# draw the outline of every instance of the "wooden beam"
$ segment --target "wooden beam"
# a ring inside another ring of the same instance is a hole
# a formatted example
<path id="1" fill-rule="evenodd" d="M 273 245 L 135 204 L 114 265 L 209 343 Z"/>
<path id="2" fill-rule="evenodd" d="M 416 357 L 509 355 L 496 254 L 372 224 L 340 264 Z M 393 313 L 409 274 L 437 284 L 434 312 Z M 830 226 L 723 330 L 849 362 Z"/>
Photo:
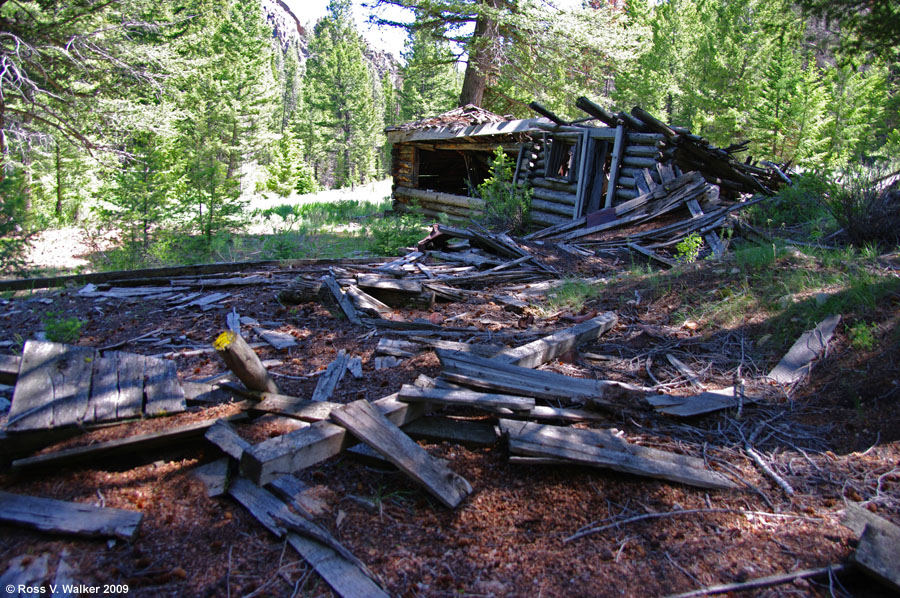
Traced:
<path id="1" fill-rule="evenodd" d="M 273 438 L 254 445 L 243 453 L 240 466 L 241 473 L 258 484 L 263 485 L 283 475 L 294 473 L 339 454 L 343 450 L 356 444 L 356 440 L 342 427 L 327 421 L 320 421 L 306 428 Z M 416 405 L 402 402 L 393 394 L 378 400 L 373 403 L 382 413 L 397 425 L 402 425 L 423 415 L 427 410 L 426 405 Z"/>
<path id="2" fill-rule="evenodd" d="M 463 389 L 456 390 L 450 389 L 422 389 L 412 385 L 404 384 L 398 394 L 398 399 L 405 402 L 418 402 L 436 405 L 466 406 L 491 410 L 495 409 L 504 408 L 516 411 L 530 411 L 536 406 L 533 398 L 510 395 L 477 392 Z"/>
<path id="3" fill-rule="evenodd" d="M 373 448 L 421 485 L 447 507 L 455 508 L 471 493 L 472 487 L 465 479 L 454 472 L 443 461 L 432 457 L 367 401 L 363 399 L 349 404 L 333 412 L 331 416 L 337 423 L 349 430 L 358 438 Z"/>
<path id="4" fill-rule="evenodd" d="M 587 342 L 594 341 L 617 324 L 619 318 L 612 312 L 605 312 L 596 317 L 567 329 L 556 332 L 546 337 L 518 347 L 503 350 L 496 355 L 494 359 L 507 363 L 529 368 L 535 368 L 570 351 Z"/>
<path id="5" fill-rule="evenodd" d="M 16 494 L 0 491 L 0 521 L 36 529 L 43 531 L 92 537 L 112 537 L 130 541 L 134 538 L 143 516 L 141 512 L 95 506 L 86 504 Z"/>
<path id="6" fill-rule="evenodd" d="M 344 376 L 349 356 L 344 349 L 341 349 L 334 360 L 328 366 L 325 371 L 319 378 L 315 389 L 311 398 L 313 402 L 321 402 L 329 400 L 337 386 Z"/>
<path id="7" fill-rule="evenodd" d="M 616 128 L 616 135 L 612 151 L 612 155 L 607 188 L 607 193 L 604 207 L 608 208 L 612 207 L 615 196 L 615 191 L 617 184 L 625 142 L 624 138 L 625 134 L 625 128 L 623 124 L 619 124 Z"/>
<path id="8" fill-rule="evenodd" d="M 276 394 L 280 392 L 277 385 L 264 366 L 255 352 L 246 342 L 239 333 L 231 331 L 224 331 L 218 336 L 213 344 L 216 351 L 228 367 L 241 381 L 248 389 Z"/>

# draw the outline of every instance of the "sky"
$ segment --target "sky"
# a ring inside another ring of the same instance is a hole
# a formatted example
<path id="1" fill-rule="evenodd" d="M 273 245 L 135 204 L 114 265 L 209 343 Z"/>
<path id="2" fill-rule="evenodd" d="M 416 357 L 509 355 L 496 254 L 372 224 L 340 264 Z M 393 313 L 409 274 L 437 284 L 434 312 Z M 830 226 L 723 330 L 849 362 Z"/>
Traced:
<path id="1" fill-rule="evenodd" d="M 376 27 L 365 23 L 372 9 L 362 7 L 362 0 L 353 0 L 353 11 L 359 30 L 366 39 L 374 48 L 391 52 L 399 59 L 406 39 L 406 32 L 400 28 Z M 326 15 L 328 0 L 284 0 L 302 23 L 312 25 L 320 18 Z M 405 18 L 401 9 L 395 9 L 396 13 L 385 13 L 385 16 L 400 20 Z M 311 31 L 312 27 L 307 28 Z"/>
<path id="2" fill-rule="evenodd" d="M 371 3 L 375 0 L 353 0 L 353 11 L 359 30 L 373 48 L 390 52 L 399 59 L 406 40 L 406 33 L 402 28 L 378 27 L 369 25 L 366 21 L 372 10 L 362 6 L 363 2 Z M 284 0 L 290 7 L 292 11 L 302 23 L 312 25 L 327 12 L 328 0 Z M 390 7 L 391 12 L 384 12 L 383 16 L 399 21 L 412 19 L 407 10 Z M 553 4 L 560 7 L 573 8 L 580 5 L 581 0 L 553 0 Z"/>

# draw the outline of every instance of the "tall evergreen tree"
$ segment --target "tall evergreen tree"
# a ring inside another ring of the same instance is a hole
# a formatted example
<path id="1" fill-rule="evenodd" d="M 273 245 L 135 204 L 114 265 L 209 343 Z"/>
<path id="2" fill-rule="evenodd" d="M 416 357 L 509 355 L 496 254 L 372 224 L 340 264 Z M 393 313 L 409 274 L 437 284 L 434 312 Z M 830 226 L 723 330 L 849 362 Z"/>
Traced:
<path id="1" fill-rule="evenodd" d="M 330 179 L 336 187 L 365 182 L 377 171 L 377 151 L 383 126 L 382 115 L 376 108 L 373 75 L 364 56 L 362 40 L 353 23 L 349 0 L 330 0 L 328 14 L 316 24 L 313 37 L 309 45 L 310 54 L 304 87 L 307 122 L 301 126 L 302 135 L 308 154 L 315 162 L 320 180 Z M 333 170 L 326 175 L 320 167 L 326 164 L 333 164 Z"/>
<path id="2" fill-rule="evenodd" d="M 403 121 L 411 121 L 438 114 L 453 108 L 456 104 L 460 89 L 459 77 L 456 68 L 456 58 L 446 40 L 434 37 L 428 29 L 413 29 L 408 35 L 403 56 L 406 62 L 401 72 L 403 78 L 400 116 Z"/>

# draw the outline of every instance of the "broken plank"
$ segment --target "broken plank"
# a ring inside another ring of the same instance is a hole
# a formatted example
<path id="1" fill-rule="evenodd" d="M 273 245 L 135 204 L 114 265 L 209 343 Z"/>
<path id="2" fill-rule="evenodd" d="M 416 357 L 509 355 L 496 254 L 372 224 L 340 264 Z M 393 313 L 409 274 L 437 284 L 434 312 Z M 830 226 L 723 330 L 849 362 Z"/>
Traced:
<path id="1" fill-rule="evenodd" d="M 514 348 L 506 349 L 497 354 L 493 359 L 527 368 L 535 368 L 562 355 L 584 343 L 594 341 L 617 324 L 619 318 L 612 312 L 604 312 L 596 317 L 567 329 L 556 332 L 548 336 Z"/>
<path id="2" fill-rule="evenodd" d="M 263 412 L 281 415 L 308 422 L 322 421 L 328 418 L 332 410 L 340 406 L 336 403 L 324 401 L 315 401 L 287 395 L 264 393 L 253 393 L 256 397 L 261 398 L 260 402 L 249 408 L 250 412 Z"/>
<path id="3" fill-rule="evenodd" d="M 858 545 L 851 558 L 853 562 L 867 573 L 891 588 L 895 591 L 900 591 L 900 546 L 900 528 L 884 520 L 882 524 L 876 525 L 866 524 Z"/>
<path id="4" fill-rule="evenodd" d="M 6 427 L 8 431 L 40 430 L 82 423 L 88 408 L 92 364 L 95 354 L 93 349 L 43 341 L 27 340 L 24 347 L 19 376 L 15 388 Z"/>
<path id="5" fill-rule="evenodd" d="M 355 285 L 349 285 L 346 290 L 352 301 L 357 309 L 373 317 L 378 317 L 392 313 L 392 308 L 364 291 Z"/>
<path id="6" fill-rule="evenodd" d="M 686 397 L 665 395 L 658 395 L 647 397 L 647 401 L 654 407 L 657 412 L 667 415 L 682 417 L 690 417 L 714 412 L 738 406 L 738 399 L 735 395 L 735 387 L 732 386 L 724 389 L 707 391 L 696 395 Z"/>
<path id="7" fill-rule="evenodd" d="M 887 529 L 892 529 L 897 527 L 895 524 L 872 512 L 861 506 L 861 503 L 852 502 L 848 502 L 842 514 L 841 524 L 854 532 L 857 536 L 861 536 L 866 526 L 884 527 Z"/>
<path id="8" fill-rule="evenodd" d="M 821 322 L 812 330 L 804 332 L 794 344 L 788 352 L 770 373 L 768 377 L 783 385 L 791 385 L 797 382 L 807 375 L 811 369 L 813 361 L 819 357 L 825 350 L 841 317 L 840 315 L 832 315 Z"/>
<path id="9" fill-rule="evenodd" d="M 5 570 L 0 577 L 0 586 L 5 589 L 4 598 L 27 598 L 39 593 L 35 590 L 43 589 L 42 585 L 47 578 L 50 553 L 46 552 L 38 556 L 31 554 L 21 555 L 10 560 Z"/>
<path id="10" fill-rule="evenodd" d="M 345 373 L 347 363 L 349 356 L 344 349 L 341 349 L 334 360 L 327 367 L 325 371 L 319 378 L 315 389 L 311 398 L 312 401 L 319 402 L 326 401 L 331 398 L 337 385 L 342 379 Z"/>
<path id="11" fill-rule="evenodd" d="M 233 331 L 226 330 L 217 337 L 213 344 L 213 348 L 223 360 L 228 367 L 248 389 L 263 392 L 276 393 L 280 392 L 277 385 L 251 346 L 247 344 L 241 335 Z"/>
<path id="12" fill-rule="evenodd" d="M 286 475 L 272 481 L 268 486 L 271 491 L 308 518 L 312 519 L 328 512 L 329 508 L 327 503 L 314 495 L 313 489 L 293 475 Z"/>
<path id="13" fill-rule="evenodd" d="M 391 422 L 366 400 L 358 400 L 332 412 L 331 418 L 381 454 L 409 476 L 422 485 L 443 504 L 451 508 L 458 506 L 472 490 L 471 485 L 463 478 L 454 472 L 441 460 L 432 457 Z"/>
<path id="14" fill-rule="evenodd" d="M 323 281 L 350 322 L 357 325 L 361 324 L 360 318 L 352 302 L 341 289 L 333 275 L 323 276 Z"/>
<path id="15" fill-rule="evenodd" d="M 191 470 L 191 476 L 195 478 L 203 484 L 209 497 L 216 497 L 224 494 L 227 489 L 227 485 L 228 473 L 230 461 L 228 457 L 223 457 L 214 461 L 197 467 Z"/>
<path id="16" fill-rule="evenodd" d="M 423 389 L 415 386 L 404 384 L 398 394 L 398 399 L 405 402 L 422 402 L 430 404 L 462 406 L 490 409 L 506 408 L 515 411 L 530 411 L 536 406 L 533 398 L 518 396 L 477 392 L 463 389 L 458 390 L 450 389 Z"/>
<path id="17" fill-rule="evenodd" d="M 252 328 L 256 334 L 263 340 L 277 350 L 282 351 L 297 344 L 296 339 L 289 333 L 267 330 L 256 326 Z"/>
<path id="18" fill-rule="evenodd" d="M 164 430 L 73 448 L 16 460 L 11 463 L 14 469 L 43 466 L 57 466 L 91 460 L 110 455 L 119 456 L 135 452 L 142 452 L 159 447 L 169 447 L 179 441 L 203 436 L 207 430 L 219 420 L 211 419 Z M 247 418 L 246 414 L 240 413 L 226 419 L 236 421 Z"/>
<path id="19" fill-rule="evenodd" d="M 283 475 L 294 473 L 332 457 L 357 443 L 352 435 L 347 433 L 346 429 L 327 421 L 319 421 L 306 428 L 273 438 L 254 445 L 243 454 L 240 467 L 241 473 L 262 486 Z M 427 410 L 427 406 L 400 402 L 394 394 L 378 400 L 373 403 L 388 419 L 401 426 L 423 415 Z"/>
<path id="20" fill-rule="evenodd" d="M 138 512 L 90 505 L 53 499 L 21 495 L 0 491 L 0 521 L 19 525 L 44 531 L 92 537 L 113 537 L 131 541 L 136 533 L 142 518 L 142 513 Z"/>
<path id="21" fill-rule="evenodd" d="M 168 415 L 185 411 L 186 407 L 184 392 L 178 380 L 177 373 L 177 368 L 174 362 L 151 357 L 146 357 L 144 373 L 145 377 L 144 390 L 145 400 L 144 413 L 148 416 Z"/>
<path id="22" fill-rule="evenodd" d="M 218 447 L 225 454 L 237 460 L 240 460 L 242 453 L 251 446 L 249 442 L 241 438 L 233 426 L 227 421 L 220 419 L 206 431 L 204 437 L 210 442 Z"/>
<path id="23" fill-rule="evenodd" d="M 369 274 L 358 274 L 357 279 L 358 287 L 382 290 L 386 290 L 419 295 L 423 290 L 421 282 L 411 280 L 395 279 L 391 279 Z"/>
<path id="24" fill-rule="evenodd" d="M 735 484 L 724 476 L 706 468 L 702 460 L 632 444 L 606 431 L 594 430 L 583 430 L 508 420 L 501 420 L 501 429 L 509 435 L 510 452 L 518 455 L 563 459 L 576 463 L 615 470 L 627 473 L 672 481 L 705 488 L 722 489 L 736 488 Z"/>
<path id="25" fill-rule="evenodd" d="M 668 258 L 664 257 L 649 249 L 632 242 L 630 242 L 625 245 L 630 249 L 662 264 L 668 267 L 673 267 L 677 266 L 677 262 Z"/>
<path id="26" fill-rule="evenodd" d="M 315 569 L 337 594 L 345 598 L 388 598 L 388 594 L 376 583 L 367 569 L 361 562 L 322 528 L 290 512 L 284 504 L 268 491 L 257 487 L 247 480 L 238 478 L 229 490 L 229 494 L 244 506 L 265 527 L 279 538 L 286 537 L 288 542 Z M 292 534 L 288 529 L 300 531 Z"/>
<path id="27" fill-rule="evenodd" d="M 405 433 L 414 439 L 422 439 L 432 442 L 451 442 L 467 446 L 491 446 L 497 443 L 498 437 L 494 425 L 488 422 L 464 420 L 433 416 L 421 418 L 409 423 L 402 428 Z"/>

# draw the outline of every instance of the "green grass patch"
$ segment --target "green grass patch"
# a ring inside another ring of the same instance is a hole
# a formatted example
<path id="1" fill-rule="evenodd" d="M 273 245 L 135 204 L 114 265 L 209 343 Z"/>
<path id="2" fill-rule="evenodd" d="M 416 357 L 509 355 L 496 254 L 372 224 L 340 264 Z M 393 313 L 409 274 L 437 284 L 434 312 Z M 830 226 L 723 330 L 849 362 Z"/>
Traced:
<path id="1" fill-rule="evenodd" d="M 595 287 L 582 279 L 572 278 L 565 280 L 558 286 L 548 293 L 547 300 L 545 304 L 545 310 L 552 313 L 564 310 L 575 312 L 579 312 L 583 308 L 586 301 L 597 296 L 598 292 Z"/>

